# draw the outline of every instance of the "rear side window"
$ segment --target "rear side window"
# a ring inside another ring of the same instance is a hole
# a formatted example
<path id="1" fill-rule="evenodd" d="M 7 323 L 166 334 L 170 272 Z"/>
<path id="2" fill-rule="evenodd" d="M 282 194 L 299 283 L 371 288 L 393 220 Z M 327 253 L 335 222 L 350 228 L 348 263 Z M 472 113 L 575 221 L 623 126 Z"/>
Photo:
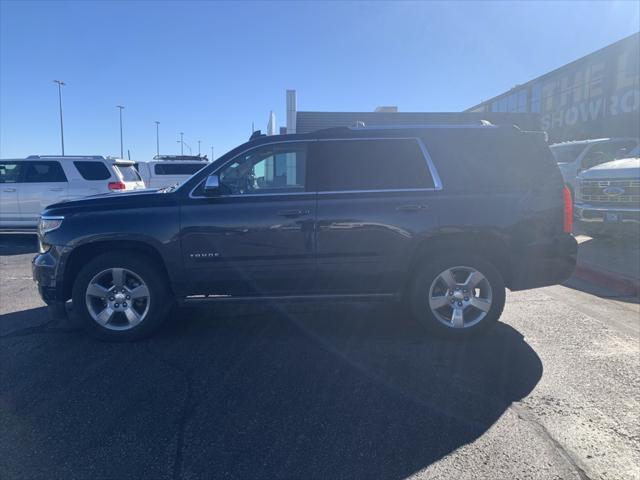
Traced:
<path id="1" fill-rule="evenodd" d="M 18 183 L 20 180 L 21 171 L 23 170 L 23 164 L 16 162 L 0 162 L 0 183 Z"/>
<path id="2" fill-rule="evenodd" d="M 383 139 L 379 140 L 332 140 L 315 142 L 312 146 L 313 172 L 310 178 L 316 191 L 395 190 L 433 188 L 434 184 L 425 159 L 417 141 L 413 139 Z"/>
<path id="3" fill-rule="evenodd" d="M 541 133 L 532 133 L 499 127 L 486 129 L 434 129 L 425 133 L 425 144 L 438 170 L 446 190 L 494 192 L 496 188 L 505 191 L 516 191 L 525 189 L 545 187 L 556 187 L 562 184 L 560 171 Z"/>
<path id="4" fill-rule="evenodd" d="M 44 162 L 26 162 L 25 166 L 24 183 L 41 183 L 66 182 L 67 179 L 59 162 L 49 161 Z"/>
<path id="5" fill-rule="evenodd" d="M 125 182 L 134 182 L 141 181 L 141 178 L 138 172 L 133 165 L 129 166 L 119 165 L 115 165 L 114 168 L 121 173 L 122 179 Z"/>
<path id="6" fill-rule="evenodd" d="M 205 164 L 196 164 L 189 163 L 185 164 L 156 164 L 154 168 L 154 173 L 157 175 L 191 175 L 197 172 L 205 166 Z"/>
<path id="7" fill-rule="evenodd" d="M 106 166 L 102 162 L 94 161 L 96 162 L 82 161 L 75 161 L 74 165 L 84 180 L 105 180 L 110 179 L 111 175 Z"/>

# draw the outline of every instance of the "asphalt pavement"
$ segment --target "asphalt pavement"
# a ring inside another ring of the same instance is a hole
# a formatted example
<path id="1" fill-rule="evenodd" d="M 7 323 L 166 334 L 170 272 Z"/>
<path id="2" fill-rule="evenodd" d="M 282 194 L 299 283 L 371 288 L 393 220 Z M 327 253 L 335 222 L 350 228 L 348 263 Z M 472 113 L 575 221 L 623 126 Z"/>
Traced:
<path id="1" fill-rule="evenodd" d="M 435 479 L 640 479 L 640 310 L 638 298 L 626 297 L 573 280 L 567 285 L 509 294 L 501 323 L 488 336 L 469 342 L 449 342 L 432 338 L 396 304 L 334 303 L 227 305 L 176 310 L 158 335 L 149 340 L 130 344 L 99 343 L 48 318 L 30 276 L 30 260 L 37 248 L 32 237 L 0 237 L 0 479 L 197 479 L 201 478 L 374 479 L 424 478 Z"/>

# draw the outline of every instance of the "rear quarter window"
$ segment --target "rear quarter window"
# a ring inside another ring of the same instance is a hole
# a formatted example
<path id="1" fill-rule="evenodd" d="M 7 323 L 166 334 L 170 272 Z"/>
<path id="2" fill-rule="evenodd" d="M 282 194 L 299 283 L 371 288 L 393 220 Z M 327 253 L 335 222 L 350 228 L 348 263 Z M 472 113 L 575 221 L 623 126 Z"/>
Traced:
<path id="1" fill-rule="evenodd" d="M 504 191 L 525 190 L 533 187 L 562 186 L 562 178 L 555 160 L 541 134 L 500 128 L 498 129 L 457 129 L 447 130 L 435 129 L 425 134 L 425 144 L 443 181 L 443 187 L 447 190 L 492 192 L 498 190 Z"/>
<path id="2" fill-rule="evenodd" d="M 206 166 L 205 164 L 156 164 L 154 167 L 154 171 L 155 175 L 191 175 L 197 172 Z"/>
<path id="3" fill-rule="evenodd" d="M 141 181 L 141 178 L 138 172 L 133 165 L 114 165 L 114 167 L 121 175 L 123 182 L 134 182 Z"/>
<path id="4" fill-rule="evenodd" d="M 110 178 L 111 174 L 107 168 L 102 162 L 96 161 L 75 161 L 74 165 L 82 177 L 83 179 L 91 181 L 106 180 Z"/>

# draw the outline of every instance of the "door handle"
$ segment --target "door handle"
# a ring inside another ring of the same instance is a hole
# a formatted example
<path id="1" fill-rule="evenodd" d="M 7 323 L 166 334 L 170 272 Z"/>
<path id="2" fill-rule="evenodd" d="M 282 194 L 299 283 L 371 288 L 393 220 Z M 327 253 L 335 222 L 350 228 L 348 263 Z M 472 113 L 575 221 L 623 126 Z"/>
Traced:
<path id="1" fill-rule="evenodd" d="M 51 188 L 48 190 L 55 192 L 63 191 L 63 188 L 59 187 L 60 188 Z"/>
<path id="2" fill-rule="evenodd" d="M 14 188 L 4 188 L 3 191 L 6 192 L 14 192 L 17 190 Z"/>
<path id="3" fill-rule="evenodd" d="M 290 218 L 294 218 L 310 214 L 310 210 L 294 209 L 292 210 L 287 210 L 279 211 L 276 215 Z"/>
<path id="4" fill-rule="evenodd" d="M 411 205 L 403 205 L 396 208 L 397 211 L 404 212 L 417 212 L 422 211 L 427 209 L 428 207 L 427 205 L 423 205 L 413 204 Z"/>

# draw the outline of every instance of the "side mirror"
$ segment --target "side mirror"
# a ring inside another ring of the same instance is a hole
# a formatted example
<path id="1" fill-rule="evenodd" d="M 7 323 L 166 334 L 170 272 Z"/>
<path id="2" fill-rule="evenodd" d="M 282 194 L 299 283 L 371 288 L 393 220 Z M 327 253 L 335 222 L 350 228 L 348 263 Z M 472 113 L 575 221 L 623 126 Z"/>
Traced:
<path id="1" fill-rule="evenodd" d="M 205 195 L 214 195 L 219 193 L 220 185 L 219 176 L 216 174 L 210 174 L 206 179 L 204 187 L 204 191 Z"/>

